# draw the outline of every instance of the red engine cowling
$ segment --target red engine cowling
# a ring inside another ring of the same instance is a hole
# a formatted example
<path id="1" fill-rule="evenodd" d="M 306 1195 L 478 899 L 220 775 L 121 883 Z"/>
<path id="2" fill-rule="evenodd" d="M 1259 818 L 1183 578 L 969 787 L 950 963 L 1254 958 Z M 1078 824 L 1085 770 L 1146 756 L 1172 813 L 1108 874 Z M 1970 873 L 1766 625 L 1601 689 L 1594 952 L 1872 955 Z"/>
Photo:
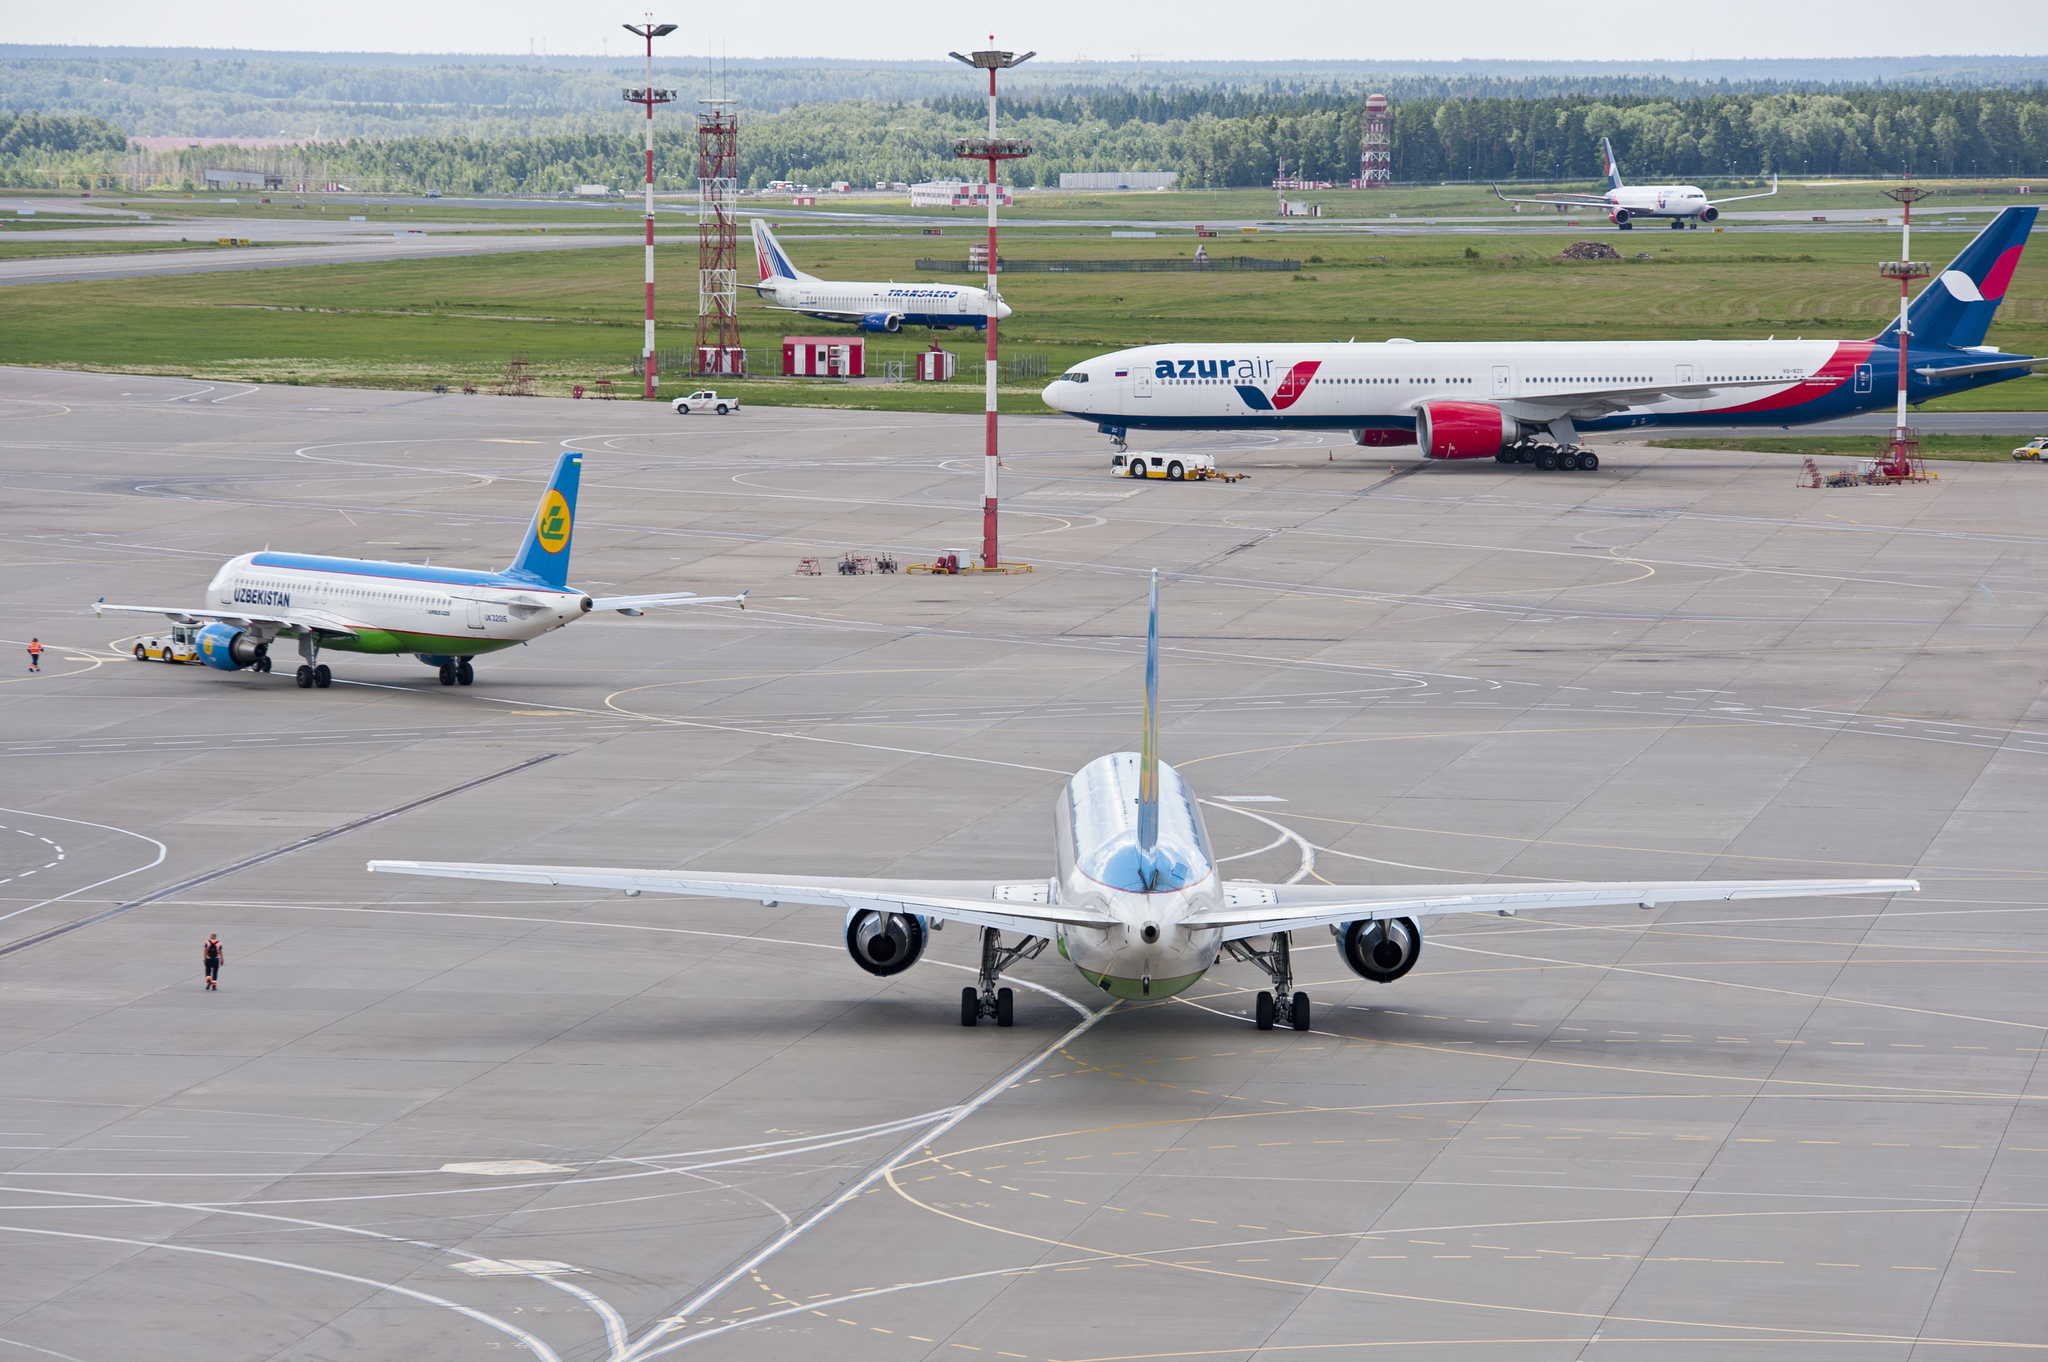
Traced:
<path id="1" fill-rule="evenodd" d="M 1373 449 L 1417 444 L 1415 432 L 1407 429 L 1359 429 L 1351 432 L 1355 444 Z"/>
<path id="2" fill-rule="evenodd" d="M 1707 206 L 1700 214 L 1700 220 L 1707 223 L 1715 222 L 1720 216 L 1718 209 L 1712 206 Z"/>
<path id="3" fill-rule="evenodd" d="M 1518 424 L 1498 408 L 1484 403 L 1458 402 L 1432 402 L 1424 405 L 1418 413 L 1417 438 L 1427 459 L 1491 458 L 1518 438 Z"/>

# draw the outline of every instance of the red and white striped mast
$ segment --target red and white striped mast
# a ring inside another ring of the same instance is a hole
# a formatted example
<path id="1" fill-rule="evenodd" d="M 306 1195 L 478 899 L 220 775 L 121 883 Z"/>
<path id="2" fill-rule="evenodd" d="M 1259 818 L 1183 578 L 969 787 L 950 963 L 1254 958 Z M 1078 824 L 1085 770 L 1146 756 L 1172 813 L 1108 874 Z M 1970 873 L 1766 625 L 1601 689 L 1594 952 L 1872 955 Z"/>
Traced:
<path id="1" fill-rule="evenodd" d="M 1902 205 L 1902 248 L 1900 261 L 1880 264 L 1881 276 L 1900 280 L 1900 308 L 1898 322 L 1898 393 L 1893 441 L 1892 464 L 1903 476 L 1907 443 L 1910 439 L 1906 423 L 1908 387 L 1908 369 L 1910 282 L 1914 279 L 1928 277 L 1932 272 L 1929 263 L 1913 261 L 1910 257 L 1910 216 L 1912 204 L 1933 192 L 1923 187 L 1911 186 L 1909 173 L 1907 183 L 1899 188 L 1879 191 Z"/>
<path id="2" fill-rule="evenodd" d="M 645 106 L 645 171 L 644 194 L 645 238 L 645 315 L 643 353 L 644 398 L 651 401 L 656 399 L 657 367 L 655 344 L 654 165 L 654 109 L 657 104 L 674 101 L 676 93 L 673 89 L 657 90 L 652 83 L 652 39 L 674 32 L 677 25 L 648 23 L 643 25 L 624 24 L 625 29 L 646 40 L 646 87 L 641 89 L 626 88 L 622 94 L 626 101 Z"/>
<path id="3" fill-rule="evenodd" d="M 999 301 L 998 210 L 1000 191 L 997 169 L 1001 160 L 1020 159 L 1032 153 L 1028 140 L 998 138 L 996 71 L 1017 66 L 1035 55 L 1035 51 L 1017 55 L 1006 51 L 982 50 L 970 56 L 949 52 L 954 59 L 988 72 L 988 137 L 954 139 L 955 157 L 987 161 L 988 220 L 987 275 L 988 316 L 986 321 L 985 400 L 986 421 L 982 567 L 992 570 L 998 568 L 998 441 L 997 426 L 998 330 L 996 311 Z"/>

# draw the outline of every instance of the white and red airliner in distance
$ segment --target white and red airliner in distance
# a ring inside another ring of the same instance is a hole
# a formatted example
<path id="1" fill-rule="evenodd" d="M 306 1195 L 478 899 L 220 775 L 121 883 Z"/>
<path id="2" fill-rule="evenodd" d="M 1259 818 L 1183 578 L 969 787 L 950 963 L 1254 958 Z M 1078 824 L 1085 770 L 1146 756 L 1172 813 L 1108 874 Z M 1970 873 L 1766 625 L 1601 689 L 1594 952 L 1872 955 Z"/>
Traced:
<path id="1" fill-rule="evenodd" d="M 1548 205 L 1562 210 L 1585 208 L 1603 211 L 1617 228 L 1630 231 L 1636 219 L 1667 219 L 1671 228 L 1697 228 L 1701 222 L 1711 223 L 1719 219 L 1721 204 L 1774 196 L 1778 191 L 1778 178 L 1774 173 L 1770 192 L 1711 200 L 1697 185 L 1625 185 L 1609 139 L 1601 138 L 1610 189 L 1602 195 L 1552 195 L 1510 199 L 1495 186 L 1496 196 L 1505 202 Z"/>
<path id="2" fill-rule="evenodd" d="M 1122 448 L 1129 431 L 1344 431 L 1359 445 L 1375 448 L 1416 444 L 1427 459 L 1534 463 L 1541 468 L 1596 469 L 1598 456 L 1578 445 L 1578 432 L 1711 426 L 1785 427 L 1887 408 L 1896 399 L 1899 335 L 1896 319 L 1871 341 L 1795 339 L 1665 341 L 1234 344 L 1149 345 L 1087 360 L 1048 385 L 1041 396 L 1055 410 L 1094 423 Z M 1908 399 L 1912 404 L 2028 375 L 2043 361 L 1982 344 L 2015 271 L 2039 209 L 2004 208 L 1920 294 L 1909 307 Z"/>

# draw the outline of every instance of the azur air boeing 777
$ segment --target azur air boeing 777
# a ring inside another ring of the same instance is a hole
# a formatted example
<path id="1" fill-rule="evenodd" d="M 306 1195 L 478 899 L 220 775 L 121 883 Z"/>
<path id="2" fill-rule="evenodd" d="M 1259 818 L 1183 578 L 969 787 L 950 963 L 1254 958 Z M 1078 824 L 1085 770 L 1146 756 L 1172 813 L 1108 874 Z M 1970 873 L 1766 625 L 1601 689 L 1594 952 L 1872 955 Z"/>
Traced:
<path id="1" fill-rule="evenodd" d="M 183 626 L 201 625 L 196 640 L 199 660 L 216 669 L 272 671 L 271 646 L 280 638 L 296 640 L 300 660 L 295 679 L 300 688 L 330 686 L 332 672 L 318 660 L 321 649 L 386 655 L 411 653 L 438 670 L 441 685 L 472 684 L 474 657 L 524 643 L 598 609 L 639 616 L 647 607 L 738 601 L 744 609 L 745 594 L 710 598 L 687 592 L 594 598 L 568 586 L 568 570 L 583 455 L 561 454 L 516 558 L 502 572 L 477 571 L 416 564 L 263 551 L 232 558 L 216 573 L 199 606 L 169 606 L 96 603 L 95 610 L 164 616 Z"/>
<path id="2" fill-rule="evenodd" d="M 1046 388 L 1042 400 L 1060 412 L 1089 421 L 1121 443 L 1129 431 L 1319 430 L 1348 432 L 1355 444 L 1376 448 L 1416 444 L 1430 460 L 1496 459 L 1548 468 L 1597 468 L 1597 457 L 1577 446 L 1577 432 L 1699 426 L 1788 426 L 1885 409 L 1896 399 L 1900 339 L 1896 318 L 1873 340 L 1758 340 L 1267 344 L 1162 344 L 1115 352 L 1080 363 Z M 1919 402 L 2025 376 L 2044 361 L 1984 345 L 1988 328 L 2013 278 L 2039 209 L 2017 206 L 2001 211 L 1916 298 L 1909 309 L 1908 401 Z"/>
<path id="3" fill-rule="evenodd" d="M 1003 970 L 1054 945 L 1092 987 L 1122 1000 L 1164 1000 L 1193 985 L 1225 955 L 1265 971 L 1273 988 L 1256 995 L 1255 1024 L 1269 1030 L 1277 1020 L 1302 1031 L 1311 1025 L 1310 1001 L 1294 984 L 1290 958 L 1291 932 L 1326 927 L 1349 969 L 1368 980 L 1391 984 L 1414 968 L 1423 942 L 1421 919 L 1448 914 L 1635 905 L 1917 891 L 1915 880 L 1777 880 L 1519 884 L 1311 885 L 1221 879 L 1196 793 L 1159 754 L 1157 570 L 1151 582 L 1141 749 L 1103 755 L 1077 771 L 1053 800 L 1053 875 L 1036 879 L 932 880 L 395 860 L 369 861 L 372 872 L 642 892 L 813 905 L 844 912 L 843 942 L 855 965 L 875 976 L 899 975 L 917 962 L 942 922 L 960 922 L 980 931 L 979 985 L 961 991 L 960 1024 L 1013 1024 L 1013 990 L 998 985 Z M 1003 932 L 1020 933 L 1022 940 L 1004 945 Z"/>

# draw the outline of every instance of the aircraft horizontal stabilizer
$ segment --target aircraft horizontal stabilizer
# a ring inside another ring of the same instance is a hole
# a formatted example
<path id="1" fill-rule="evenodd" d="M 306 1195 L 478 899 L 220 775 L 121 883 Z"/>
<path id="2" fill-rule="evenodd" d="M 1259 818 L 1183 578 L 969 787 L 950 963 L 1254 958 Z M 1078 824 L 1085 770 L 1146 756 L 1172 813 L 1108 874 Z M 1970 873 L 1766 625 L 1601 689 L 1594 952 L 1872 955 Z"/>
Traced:
<path id="1" fill-rule="evenodd" d="M 1925 378 L 1952 378 L 1978 373 L 2024 368 L 2037 368 L 2048 364 L 2048 358 L 2035 358 L 2016 357 L 2006 360 L 1955 366 L 1916 368 L 1914 372 Z"/>
<path id="2" fill-rule="evenodd" d="M 1054 905 L 1026 904 L 1015 899 L 998 898 L 998 892 L 1013 887 L 1014 881 L 936 881 L 829 877 L 684 876 L 672 871 L 654 870 L 378 860 L 367 863 L 369 871 L 555 886 L 576 886 L 631 893 L 647 892 L 810 905 L 846 910 L 867 909 L 953 920 L 1036 936 L 1049 936 L 1054 925 L 1106 928 L 1119 925 L 1111 916 Z"/>
<path id="3" fill-rule="evenodd" d="M 1188 928 L 1222 928 L 1226 940 L 1374 918 L 1383 919 L 1470 912 L 1514 913 L 1535 910 L 1639 904 L 1648 908 L 1667 903 L 1918 892 L 1919 882 L 1912 880 L 1760 880 L 1756 881 L 1574 882 L 1526 885 L 1507 890 L 1498 884 L 1400 886 L 1252 885 L 1233 883 L 1226 886 L 1227 907 L 1186 918 Z"/>
<path id="4" fill-rule="evenodd" d="M 734 596 L 701 596 L 688 592 L 593 598 L 591 605 L 592 611 L 613 610 L 623 612 L 635 612 L 651 607 L 678 605 L 696 605 L 737 602 L 743 610 L 748 592 L 744 591 Z"/>

